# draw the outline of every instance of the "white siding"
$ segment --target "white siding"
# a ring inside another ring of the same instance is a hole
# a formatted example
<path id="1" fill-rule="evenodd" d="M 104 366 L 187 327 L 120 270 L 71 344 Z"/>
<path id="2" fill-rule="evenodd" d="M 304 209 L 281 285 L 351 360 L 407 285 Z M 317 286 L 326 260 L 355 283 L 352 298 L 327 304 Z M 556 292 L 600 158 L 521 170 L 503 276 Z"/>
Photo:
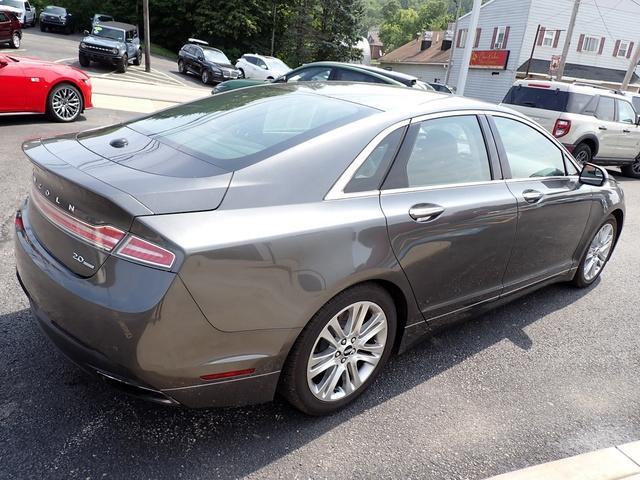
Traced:
<path id="1" fill-rule="evenodd" d="M 509 26 L 510 30 L 507 47 L 510 53 L 507 69 L 494 71 L 469 68 L 465 96 L 492 102 L 499 103 L 515 80 L 516 74 L 520 59 L 524 36 L 527 31 L 529 10 L 531 0 L 493 0 L 482 6 L 478 27 L 482 29 L 478 50 L 490 50 L 494 28 L 500 26 Z M 449 84 L 456 86 L 464 49 L 456 48 L 454 52 L 452 70 Z M 470 18 L 469 14 L 460 19 L 458 29 L 468 29 Z M 475 32 L 469 32 L 467 36 L 467 42 L 475 42 Z M 454 46 L 458 40 L 454 39 Z"/>
<path id="2" fill-rule="evenodd" d="M 437 82 L 444 83 L 446 74 L 446 68 L 443 66 L 423 64 L 408 64 L 386 63 L 382 63 L 379 65 L 383 68 L 391 68 L 391 70 L 415 76 L 421 80 L 427 82 Z"/>
<path id="3" fill-rule="evenodd" d="M 638 46 L 638 25 L 640 21 L 640 6 L 629 0 L 597 0 L 598 9 L 594 0 L 582 0 L 567 60 L 570 63 L 626 71 L 629 65 L 630 59 L 613 56 L 616 40 L 634 41 L 634 51 Z M 529 23 L 529 28 L 526 34 L 520 65 L 528 59 L 538 24 L 548 29 L 565 29 L 561 34 L 557 48 L 537 46 L 534 59 L 550 60 L 552 55 L 561 55 L 574 1 L 570 0 L 533 0 Z M 581 34 L 606 39 L 602 55 L 577 51 L 579 40 Z M 548 14 L 553 11 L 553 15 Z"/>

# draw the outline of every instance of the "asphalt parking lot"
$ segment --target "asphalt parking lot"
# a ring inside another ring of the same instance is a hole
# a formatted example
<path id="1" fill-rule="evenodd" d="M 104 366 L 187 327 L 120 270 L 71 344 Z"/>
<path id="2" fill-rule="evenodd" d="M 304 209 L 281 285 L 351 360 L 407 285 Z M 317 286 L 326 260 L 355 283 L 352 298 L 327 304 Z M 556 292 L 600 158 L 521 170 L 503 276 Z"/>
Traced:
<path id="1" fill-rule="evenodd" d="M 588 290 L 576 290 L 564 285 L 549 287 L 476 320 L 446 330 L 390 362 L 374 385 L 352 406 L 329 418 L 307 418 L 279 400 L 272 404 L 236 409 L 197 411 L 153 405 L 123 395 L 73 366 L 45 338 L 28 312 L 27 302 L 15 278 L 13 255 L 13 215 L 29 187 L 30 167 L 19 148 L 24 139 L 90 128 L 123 120 L 131 115 L 94 109 L 74 125 L 53 125 L 41 116 L 0 117 L 0 367 L 0 478 L 233 478 L 387 478 L 476 479 L 567 456 L 640 439 L 640 359 L 640 307 L 636 299 L 640 280 L 640 208 L 640 182 L 621 178 L 627 197 L 628 216 L 618 249 L 600 281 Z"/>

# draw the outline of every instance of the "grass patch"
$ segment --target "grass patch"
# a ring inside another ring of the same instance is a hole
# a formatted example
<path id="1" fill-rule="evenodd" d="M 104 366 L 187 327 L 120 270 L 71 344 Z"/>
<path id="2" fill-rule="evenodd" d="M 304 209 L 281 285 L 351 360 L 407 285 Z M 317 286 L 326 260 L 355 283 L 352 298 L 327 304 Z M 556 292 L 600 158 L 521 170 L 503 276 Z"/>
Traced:
<path id="1" fill-rule="evenodd" d="M 157 56 L 163 57 L 172 60 L 177 60 L 178 55 L 172 51 L 151 42 L 151 54 Z"/>

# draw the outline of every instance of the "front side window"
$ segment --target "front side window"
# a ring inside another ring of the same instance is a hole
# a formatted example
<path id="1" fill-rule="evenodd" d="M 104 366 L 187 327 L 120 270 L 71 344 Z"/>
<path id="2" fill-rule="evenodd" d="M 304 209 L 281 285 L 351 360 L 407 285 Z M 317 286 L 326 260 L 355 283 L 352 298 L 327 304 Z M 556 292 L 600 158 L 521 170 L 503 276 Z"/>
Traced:
<path id="1" fill-rule="evenodd" d="M 287 82 L 320 81 L 327 81 L 331 74 L 331 67 L 325 67 L 320 66 L 316 67 L 313 67 L 300 70 L 287 77 Z"/>
<path id="2" fill-rule="evenodd" d="M 512 177 L 516 179 L 561 176 L 565 175 L 565 166 L 562 152 L 554 143 L 541 133 L 528 125 L 512 119 L 501 117 L 493 117 L 504 148 L 511 171 Z"/>
<path id="3" fill-rule="evenodd" d="M 613 98 L 607 97 L 600 97 L 598 103 L 595 113 L 596 119 L 597 117 L 599 120 L 615 122 L 615 103 Z"/>
<path id="4" fill-rule="evenodd" d="M 423 187 L 488 181 L 492 179 L 488 156 L 482 132 L 476 116 L 455 116 L 428 120 L 411 126 L 397 159 L 384 185 L 384 189 L 392 189 L 412 187 Z"/>
<path id="5" fill-rule="evenodd" d="M 618 108 L 618 121 L 623 123 L 634 124 L 636 123 L 636 113 L 634 109 L 631 104 L 625 101 L 620 100 L 616 100 Z"/>
<path id="6" fill-rule="evenodd" d="M 340 81 L 362 82 L 365 83 L 388 83 L 378 78 L 367 74 L 363 72 L 359 72 L 352 70 L 345 69 L 339 68 L 336 72 L 335 80 Z"/>
<path id="7" fill-rule="evenodd" d="M 0 12 L 0 22 L 7 22 L 8 20 L 8 19 L 5 15 L 4 13 Z"/>

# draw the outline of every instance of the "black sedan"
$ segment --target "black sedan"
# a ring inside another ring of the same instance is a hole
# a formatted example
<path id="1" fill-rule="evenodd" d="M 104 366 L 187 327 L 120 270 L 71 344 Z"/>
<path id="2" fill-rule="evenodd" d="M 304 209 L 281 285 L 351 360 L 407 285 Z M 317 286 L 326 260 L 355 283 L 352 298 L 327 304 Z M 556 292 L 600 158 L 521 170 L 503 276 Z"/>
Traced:
<path id="1" fill-rule="evenodd" d="M 215 48 L 209 47 L 207 43 L 199 40 L 189 39 L 189 43 L 185 44 L 181 49 L 178 58 L 178 71 L 183 74 L 187 74 L 191 73 L 199 76 L 204 84 L 217 83 L 232 79 L 237 79 L 240 75 L 240 71 L 233 66 L 225 54 L 220 50 Z"/>

